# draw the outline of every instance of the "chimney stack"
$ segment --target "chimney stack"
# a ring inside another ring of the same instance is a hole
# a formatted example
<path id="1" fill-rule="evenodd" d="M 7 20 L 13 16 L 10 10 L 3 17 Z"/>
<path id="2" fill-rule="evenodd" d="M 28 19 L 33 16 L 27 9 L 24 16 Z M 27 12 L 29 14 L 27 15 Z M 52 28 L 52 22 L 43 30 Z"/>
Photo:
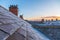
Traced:
<path id="1" fill-rule="evenodd" d="M 18 9 L 17 5 L 10 5 L 9 10 L 11 12 L 17 16 L 18 16 Z"/>
<path id="2" fill-rule="evenodd" d="M 20 15 L 20 18 L 23 19 L 23 15 Z"/>

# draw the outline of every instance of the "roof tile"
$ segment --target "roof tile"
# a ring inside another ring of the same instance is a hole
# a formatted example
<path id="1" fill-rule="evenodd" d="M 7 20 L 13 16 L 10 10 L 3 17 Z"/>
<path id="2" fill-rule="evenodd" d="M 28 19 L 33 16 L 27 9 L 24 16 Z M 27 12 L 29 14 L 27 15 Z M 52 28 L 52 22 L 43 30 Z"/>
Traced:
<path id="1" fill-rule="evenodd" d="M 5 40 L 9 35 L 1 31 L 0 32 L 0 40 Z"/>

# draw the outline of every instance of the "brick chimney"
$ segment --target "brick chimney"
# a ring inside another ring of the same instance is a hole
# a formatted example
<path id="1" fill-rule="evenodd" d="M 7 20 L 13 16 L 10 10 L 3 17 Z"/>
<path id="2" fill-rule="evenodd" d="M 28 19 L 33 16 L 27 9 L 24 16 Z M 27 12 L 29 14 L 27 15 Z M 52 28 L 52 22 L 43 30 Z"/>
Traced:
<path id="1" fill-rule="evenodd" d="M 17 5 L 10 5 L 9 10 L 10 11 L 17 16 L 18 16 L 18 9 Z"/>

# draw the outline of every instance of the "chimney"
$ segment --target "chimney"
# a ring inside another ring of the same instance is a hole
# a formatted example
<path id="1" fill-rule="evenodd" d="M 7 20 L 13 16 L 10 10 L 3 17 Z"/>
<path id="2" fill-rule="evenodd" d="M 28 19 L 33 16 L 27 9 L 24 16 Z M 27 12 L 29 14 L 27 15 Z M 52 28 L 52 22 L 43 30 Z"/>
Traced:
<path id="1" fill-rule="evenodd" d="M 23 19 L 23 15 L 20 15 L 20 18 Z"/>
<path id="2" fill-rule="evenodd" d="M 9 10 L 10 11 L 17 16 L 18 16 L 18 9 L 17 5 L 10 5 Z"/>

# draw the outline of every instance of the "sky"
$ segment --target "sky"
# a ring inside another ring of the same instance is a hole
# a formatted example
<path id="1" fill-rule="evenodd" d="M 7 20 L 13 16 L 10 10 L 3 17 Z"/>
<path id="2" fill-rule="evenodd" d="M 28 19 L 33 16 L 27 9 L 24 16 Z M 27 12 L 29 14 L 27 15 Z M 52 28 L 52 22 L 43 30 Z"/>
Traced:
<path id="1" fill-rule="evenodd" d="M 19 15 L 22 14 L 23 14 L 24 18 L 28 18 L 41 16 L 60 16 L 60 0 L 0 0 L 0 5 L 1 5 L 7 9 L 9 9 L 9 6 L 12 5 L 18 5 L 18 9 L 19 7 L 18 11 L 19 9 Z"/>

